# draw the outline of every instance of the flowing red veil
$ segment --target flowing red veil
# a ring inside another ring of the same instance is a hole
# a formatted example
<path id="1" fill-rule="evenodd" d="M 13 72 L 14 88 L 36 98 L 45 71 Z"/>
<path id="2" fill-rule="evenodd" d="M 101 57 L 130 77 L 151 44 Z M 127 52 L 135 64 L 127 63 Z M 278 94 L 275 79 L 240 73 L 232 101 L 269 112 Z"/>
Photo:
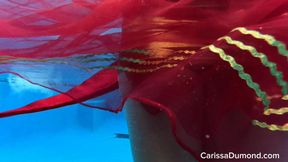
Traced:
<path id="1" fill-rule="evenodd" d="M 278 153 L 282 156 L 279 161 L 284 162 L 288 160 L 287 152 L 288 108 L 288 76 L 287 63 L 288 51 L 286 47 L 288 40 L 288 0 L 245 0 L 241 1 L 225 0 L 181 0 L 177 1 L 157 0 L 45 0 L 8 0 L 0 2 L 0 74 L 11 74 L 43 87 L 59 92 L 59 95 L 37 101 L 20 108 L 0 113 L 0 117 L 4 117 L 47 110 L 78 103 L 89 107 L 102 109 L 119 113 L 127 99 L 134 99 L 158 111 L 165 111 L 171 122 L 172 132 L 180 145 L 201 161 L 199 152 Z M 85 103 L 85 101 L 106 95 L 111 92 L 117 92 L 121 98 L 113 100 L 114 104 L 105 107 Z M 58 78 L 70 86 L 64 87 L 50 82 L 59 82 Z M 79 70 L 70 74 L 69 68 Z M 47 75 L 47 69 L 52 70 L 53 74 Z"/>

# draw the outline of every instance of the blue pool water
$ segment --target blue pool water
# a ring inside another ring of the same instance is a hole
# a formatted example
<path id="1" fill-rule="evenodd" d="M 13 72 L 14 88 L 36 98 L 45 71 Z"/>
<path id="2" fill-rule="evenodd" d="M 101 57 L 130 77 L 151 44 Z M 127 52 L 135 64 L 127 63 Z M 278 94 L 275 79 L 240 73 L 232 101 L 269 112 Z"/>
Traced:
<path id="1" fill-rule="evenodd" d="M 123 138 L 115 138 L 115 133 L 120 133 L 127 134 L 127 125 L 125 119 L 125 113 L 115 114 L 98 110 L 86 108 L 78 105 L 74 105 L 59 109 L 31 114 L 0 119 L 0 162 L 132 162 L 132 157 L 130 147 L 129 139 Z M 56 93 L 30 84 L 24 81 L 12 84 L 2 81 L 0 84 L 0 111 L 7 109 L 22 106 L 34 100 L 50 96 Z M 1 75 L 2 80 L 6 79 L 9 75 Z"/>

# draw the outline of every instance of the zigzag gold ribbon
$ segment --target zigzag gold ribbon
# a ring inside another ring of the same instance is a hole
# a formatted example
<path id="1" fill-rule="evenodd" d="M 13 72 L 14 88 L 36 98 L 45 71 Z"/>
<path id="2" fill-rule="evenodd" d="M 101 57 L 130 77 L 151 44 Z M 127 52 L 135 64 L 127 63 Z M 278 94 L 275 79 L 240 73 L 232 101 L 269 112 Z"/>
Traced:
<path id="1" fill-rule="evenodd" d="M 111 69 L 116 69 L 120 71 L 128 72 L 141 73 L 147 73 L 152 72 L 165 68 L 173 68 L 179 65 L 177 64 L 167 64 L 153 68 L 149 69 L 138 69 L 126 67 L 120 66 L 98 66 L 90 67 L 90 69 L 102 69 L 106 68 Z"/>
<path id="2" fill-rule="evenodd" d="M 219 40 L 225 40 L 228 44 L 233 45 L 234 45 L 242 50 L 248 51 L 252 56 L 257 58 L 261 60 L 261 62 L 264 66 L 269 68 L 271 75 L 275 77 L 279 86 L 282 87 L 282 91 L 283 95 L 286 95 L 288 92 L 288 86 L 287 82 L 283 80 L 283 73 L 277 70 L 277 65 L 273 62 L 269 61 L 267 57 L 264 53 L 258 52 L 256 48 L 252 46 L 247 45 L 242 42 L 237 40 L 233 40 L 232 38 L 228 36 L 225 36 L 218 39 Z"/>
<path id="3" fill-rule="evenodd" d="M 232 32 L 234 31 L 238 31 L 243 34 L 248 35 L 250 35 L 257 39 L 260 39 L 265 41 L 270 45 L 276 47 L 279 53 L 280 54 L 284 56 L 288 57 L 288 51 L 286 47 L 285 43 L 282 42 L 276 39 L 274 36 L 266 34 L 263 34 L 258 31 L 254 30 L 250 30 L 246 28 L 242 27 L 240 27 L 233 29 Z"/>
<path id="4" fill-rule="evenodd" d="M 150 61 L 141 59 L 137 59 L 124 57 L 119 59 L 121 61 L 125 61 L 134 63 L 142 65 L 157 65 L 162 63 L 166 63 L 170 61 L 181 61 L 186 59 L 185 57 L 179 56 L 175 56 L 173 57 L 169 57 L 165 59 L 159 60 Z"/>
<path id="5" fill-rule="evenodd" d="M 282 100 L 288 100 L 288 95 L 286 95 L 282 97 Z"/>
<path id="6" fill-rule="evenodd" d="M 284 125 L 268 124 L 264 122 L 261 122 L 257 120 L 254 120 L 252 121 L 253 125 L 257 126 L 261 128 L 267 129 L 273 131 L 288 131 L 288 123 L 284 124 Z"/>
<path id="7" fill-rule="evenodd" d="M 288 107 L 281 107 L 283 108 L 276 109 L 270 108 L 264 111 L 264 115 L 273 115 L 271 114 L 278 115 L 282 115 L 286 113 L 288 113 Z"/>
<path id="8" fill-rule="evenodd" d="M 212 52 L 219 55 L 220 58 L 225 61 L 229 63 L 232 68 L 237 71 L 240 78 L 246 81 L 247 85 L 252 89 L 253 89 L 258 97 L 260 97 L 263 104 L 264 106 L 265 104 L 265 109 L 269 108 L 270 100 L 268 100 L 266 92 L 262 91 L 259 85 L 260 84 L 255 83 L 250 75 L 244 71 L 244 67 L 236 62 L 234 58 L 230 55 L 227 55 L 224 51 L 224 50 L 213 45 L 209 45 L 209 46 L 203 48 L 207 48 Z"/>

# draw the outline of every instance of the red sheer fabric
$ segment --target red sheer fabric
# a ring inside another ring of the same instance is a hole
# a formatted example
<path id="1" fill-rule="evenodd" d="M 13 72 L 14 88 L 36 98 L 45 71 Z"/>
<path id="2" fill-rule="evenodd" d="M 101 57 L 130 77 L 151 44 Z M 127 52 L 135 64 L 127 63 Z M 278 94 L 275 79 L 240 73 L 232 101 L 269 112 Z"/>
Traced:
<path id="1" fill-rule="evenodd" d="M 36 62 L 49 65 L 45 60 L 68 62 L 77 54 L 75 61 L 94 74 L 83 83 L 60 92 L 58 87 L 48 86 L 43 81 L 40 85 L 59 91 L 59 95 L 38 101 L 18 109 L 0 113 L 1 117 L 34 112 L 56 108 L 66 105 L 78 103 L 103 95 L 120 87 L 123 98 L 120 106 L 106 109 L 115 112 L 119 112 L 127 99 L 134 99 L 147 105 L 152 109 L 166 112 L 171 122 L 172 132 L 180 145 L 192 154 L 200 161 L 206 161 L 200 158 L 200 152 L 211 153 L 215 152 L 222 153 L 232 152 L 239 153 L 280 153 L 280 158 L 273 161 L 287 162 L 288 158 L 286 154 L 287 136 L 287 84 L 288 79 L 287 60 L 288 52 L 285 46 L 288 42 L 287 32 L 288 28 L 288 0 L 252 0 L 248 1 L 216 0 L 181 0 L 177 1 L 155 0 L 110 0 L 96 1 L 80 0 L 71 2 L 35 1 L 31 0 L 22 2 L 7 1 L 1 5 L 0 33 L 3 43 L 0 49 L 0 60 L 2 71 L 25 73 L 30 66 L 16 63 Z M 104 53 L 107 58 L 109 53 L 114 56 L 109 58 L 114 63 L 103 68 L 111 68 L 99 72 L 95 69 L 104 67 L 93 64 L 102 59 L 93 57 Z M 22 69 L 14 71 L 15 66 L 20 67 L 24 66 L 26 71 Z M 27 75 L 27 79 L 33 82 L 33 78 Z M 262 159 L 254 159 L 250 161 L 265 161 Z M 7 41 L 12 45 L 7 47 Z"/>

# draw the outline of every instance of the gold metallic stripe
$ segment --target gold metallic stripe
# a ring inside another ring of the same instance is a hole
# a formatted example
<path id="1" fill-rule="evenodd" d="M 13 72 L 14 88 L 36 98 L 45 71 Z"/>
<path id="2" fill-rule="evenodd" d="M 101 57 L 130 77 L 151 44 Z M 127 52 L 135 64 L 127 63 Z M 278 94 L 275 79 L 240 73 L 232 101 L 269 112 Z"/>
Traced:
<path id="1" fill-rule="evenodd" d="M 261 122 L 257 120 L 254 120 L 252 121 L 253 125 L 266 129 L 268 129 L 272 131 L 288 131 L 288 123 L 284 124 L 284 125 L 268 124 L 264 122 Z"/>
<path id="2" fill-rule="evenodd" d="M 121 61 L 125 61 L 138 64 L 143 65 L 157 65 L 162 63 L 166 63 L 170 61 L 180 61 L 185 60 L 185 57 L 179 56 L 173 56 L 175 57 L 170 57 L 165 59 L 159 60 L 149 61 L 141 59 L 137 59 L 124 57 L 119 59 Z"/>
<path id="3" fill-rule="evenodd" d="M 210 46 L 204 48 L 207 48 L 212 52 L 219 55 L 220 58 L 225 61 L 229 63 L 231 67 L 232 68 L 237 71 L 240 78 L 246 81 L 246 82 L 248 86 L 249 87 L 254 90 L 256 94 L 261 100 L 266 110 L 269 106 L 270 102 L 267 97 L 266 92 L 262 91 L 259 85 L 260 84 L 255 83 L 250 75 L 244 71 L 244 67 L 236 62 L 234 58 L 231 56 L 226 54 L 223 49 L 217 47 L 213 45 L 208 45 Z"/>
<path id="4" fill-rule="evenodd" d="M 179 56 L 175 56 L 168 58 L 166 56 L 165 60 L 161 60 L 149 61 L 142 59 L 136 59 L 132 58 L 124 57 L 119 60 L 123 61 L 126 61 L 143 65 L 156 65 L 162 63 L 164 63 L 170 61 L 180 61 L 185 59 L 185 57 Z M 17 61 L 43 62 L 56 61 L 63 59 L 61 57 L 37 59 L 33 58 L 15 57 L 13 56 L 3 55 L 1 56 L 0 57 L 0 64 L 3 63 L 9 63 Z M 88 55 L 79 56 L 75 57 L 78 61 L 83 62 L 88 62 L 86 63 L 93 62 L 99 62 L 104 61 L 102 62 L 112 61 L 116 61 L 117 59 L 112 57 L 108 58 L 100 58 L 90 59 L 86 60 L 86 58 L 90 58 L 96 56 L 92 54 L 88 54 Z M 127 50 L 121 51 L 119 52 L 141 54 L 149 56 L 149 53 L 154 51 L 155 50 L 135 49 L 130 49 L 132 50 Z M 175 52 L 178 53 L 190 55 L 194 55 L 196 52 L 192 50 L 179 50 Z M 99 55 L 116 54 L 114 53 L 105 53 L 103 54 L 96 54 Z M 152 57 L 153 59 L 157 59 L 157 57 Z M 163 57 L 159 57 L 159 59 L 164 59 Z M 70 58 L 73 59 L 75 58 Z"/>
<path id="5" fill-rule="evenodd" d="M 172 56 L 174 57 L 169 57 L 165 59 L 149 61 L 148 60 L 131 58 L 125 57 L 120 58 L 119 60 L 142 65 L 158 65 L 163 63 L 167 63 L 171 61 L 182 61 L 186 59 L 187 59 L 187 57 L 179 56 Z M 12 59 L 14 60 L 9 60 L 1 61 L 0 59 L 0 64 L 3 63 L 9 63 L 17 61 L 21 61 L 36 62 L 54 62 L 66 64 L 70 64 L 66 61 L 62 61 L 49 59 L 44 60 L 22 59 Z M 82 60 L 84 61 L 79 60 L 79 62 L 89 63 L 90 62 L 102 62 L 117 61 L 117 59 L 115 58 L 94 58 L 96 59 L 86 60 Z"/>
<path id="6" fill-rule="evenodd" d="M 286 95 L 281 98 L 283 100 L 288 100 L 288 95 Z"/>
<path id="7" fill-rule="evenodd" d="M 196 54 L 196 51 L 192 50 L 177 50 L 176 53 L 185 54 L 193 55 Z"/>
<path id="8" fill-rule="evenodd" d="M 175 64 L 166 64 L 164 65 L 153 68 L 147 69 L 138 69 L 126 67 L 120 66 L 96 66 L 88 68 L 90 69 L 104 69 L 102 68 L 115 69 L 121 71 L 127 72 L 140 73 L 147 73 L 152 72 L 165 68 L 173 68 L 179 65 Z"/>
<path id="9" fill-rule="evenodd" d="M 160 51 L 164 51 L 163 50 L 167 52 L 167 50 L 171 52 L 173 52 L 173 50 L 169 49 L 171 50 L 165 49 L 160 49 L 155 48 L 151 49 L 137 49 L 127 50 L 121 51 L 125 53 L 141 54 L 149 56 L 151 55 L 151 53 L 156 53 Z M 192 55 L 196 54 L 196 51 L 194 50 L 178 50 L 174 52 L 177 53 L 190 55 Z M 157 57 L 154 56 L 153 58 L 157 58 Z M 164 57 L 159 57 L 159 58 L 163 58 Z M 156 54 L 152 54 L 154 55 Z"/>
<path id="10" fill-rule="evenodd" d="M 258 31 L 254 30 L 250 30 L 243 27 L 239 27 L 234 29 L 233 28 L 232 32 L 234 31 L 238 31 L 243 34 L 248 35 L 250 35 L 254 37 L 255 38 L 263 40 L 267 42 L 268 44 L 277 48 L 279 53 L 280 54 L 288 57 L 288 51 L 286 47 L 285 43 L 282 42 L 276 39 L 274 36 L 266 34 L 263 34 Z"/>
<path id="11" fill-rule="evenodd" d="M 140 49 L 131 49 L 129 50 L 125 50 L 120 52 L 128 53 L 141 54 L 145 55 L 149 55 L 150 52 L 148 50 Z"/>
<path id="12" fill-rule="evenodd" d="M 185 57 L 181 56 L 173 56 L 175 57 L 170 57 L 165 59 L 157 60 L 150 61 L 142 59 L 137 59 L 125 57 L 120 58 L 119 60 L 142 65 L 157 65 L 163 63 L 167 63 L 171 61 L 182 61 L 186 59 Z M 104 62 L 115 61 L 118 59 L 114 58 L 98 58 L 94 59 L 81 61 L 78 62 L 83 62 L 87 63 L 92 62 Z M 63 61 L 59 62 L 59 60 L 44 60 L 40 61 L 36 60 L 29 60 L 30 63 L 31 62 L 43 62 L 54 61 L 60 63 L 67 64 L 67 62 Z M 18 59 L 14 60 L 6 61 L 5 62 L 24 61 L 29 61 L 27 60 Z M 4 61 L 3 62 L 0 61 L 2 63 L 4 63 Z"/>
<path id="13" fill-rule="evenodd" d="M 288 107 L 281 107 L 283 108 L 276 109 L 270 108 L 264 111 L 264 115 L 273 115 L 271 114 L 278 115 L 282 115 L 286 113 L 288 113 Z"/>
<path id="14" fill-rule="evenodd" d="M 270 74 L 275 77 L 279 86 L 282 87 L 282 94 L 285 95 L 288 93 L 288 86 L 287 82 L 283 80 L 283 76 L 282 72 L 278 71 L 277 66 L 274 62 L 269 61 L 267 57 L 264 53 L 258 52 L 256 48 L 252 46 L 247 45 L 242 42 L 237 40 L 233 40 L 232 38 L 228 36 L 225 36 L 218 39 L 219 40 L 225 40 L 228 44 L 233 45 L 234 45 L 242 50 L 248 51 L 253 57 L 260 59 L 261 63 L 270 70 Z"/>
<path id="15" fill-rule="evenodd" d="M 278 94 L 274 94 L 276 95 L 267 95 L 267 98 L 270 100 L 274 99 L 278 99 L 282 97 L 282 95 Z M 257 101 L 261 101 L 261 98 L 257 97 L 256 98 Z"/>

